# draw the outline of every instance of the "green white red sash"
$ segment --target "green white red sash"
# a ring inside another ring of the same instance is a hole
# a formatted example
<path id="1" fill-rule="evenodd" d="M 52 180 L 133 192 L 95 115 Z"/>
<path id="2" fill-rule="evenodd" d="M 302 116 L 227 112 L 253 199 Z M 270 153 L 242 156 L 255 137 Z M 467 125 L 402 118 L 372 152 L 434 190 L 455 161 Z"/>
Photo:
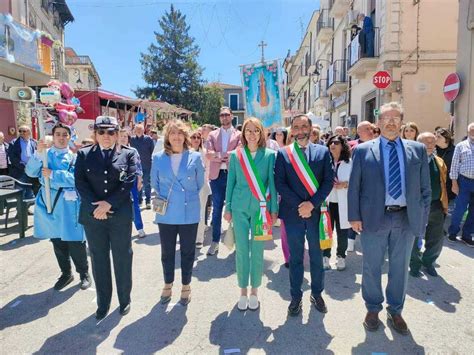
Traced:
<path id="1" fill-rule="evenodd" d="M 236 149 L 237 156 L 248 184 L 253 195 L 259 202 L 260 209 L 257 216 L 257 222 L 254 227 L 254 240 L 272 240 L 272 226 L 271 217 L 267 205 L 270 200 L 270 194 L 268 189 L 264 185 L 248 147 Z"/>
<path id="2" fill-rule="evenodd" d="M 316 178 L 304 156 L 304 154 L 296 142 L 295 142 L 285 148 L 287 152 L 290 162 L 296 173 L 311 197 L 316 193 L 319 187 L 319 183 Z M 321 250 L 328 249 L 332 247 L 332 229 L 330 217 L 328 210 L 326 200 L 321 205 L 321 214 L 319 226 L 320 246 Z"/>

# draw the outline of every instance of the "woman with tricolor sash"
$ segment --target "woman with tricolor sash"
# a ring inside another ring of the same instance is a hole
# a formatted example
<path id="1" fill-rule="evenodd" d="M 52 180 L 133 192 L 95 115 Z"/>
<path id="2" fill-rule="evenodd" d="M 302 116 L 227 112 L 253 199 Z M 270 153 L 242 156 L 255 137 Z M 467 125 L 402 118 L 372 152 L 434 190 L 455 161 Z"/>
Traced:
<path id="1" fill-rule="evenodd" d="M 238 309 L 244 311 L 248 309 L 255 310 L 259 309 L 258 290 L 261 284 L 263 271 L 263 261 L 264 241 L 272 239 L 272 226 L 277 218 L 277 195 L 274 180 L 274 170 L 275 152 L 266 148 L 264 129 L 259 119 L 250 116 L 243 124 L 242 146 L 231 153 L 227 182 L 225 216 L 226 221 L 233 223 L 236 251 L 236 264 L 238 284 L 241 289 L 241 294 L 238 304 Z M 251 287 L 250 297 L 248 295 L 249 282 Z"/>

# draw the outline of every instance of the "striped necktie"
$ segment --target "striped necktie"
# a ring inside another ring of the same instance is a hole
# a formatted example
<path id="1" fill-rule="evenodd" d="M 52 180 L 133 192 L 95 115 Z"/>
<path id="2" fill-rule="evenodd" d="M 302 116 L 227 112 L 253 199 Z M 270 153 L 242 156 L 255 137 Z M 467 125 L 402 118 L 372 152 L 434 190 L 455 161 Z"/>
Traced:
<path id="1" fill-rule="evenodd" d="M 400 197 L 402 193 L 401 175 L 399 158 L 397 153 L 396 144 L 394 141 L 389 141 L 388 144 L 390 148 L 389 159 L 389 185 L 388 192 L 390 196 L 394 199 L 396 199 Z"/>

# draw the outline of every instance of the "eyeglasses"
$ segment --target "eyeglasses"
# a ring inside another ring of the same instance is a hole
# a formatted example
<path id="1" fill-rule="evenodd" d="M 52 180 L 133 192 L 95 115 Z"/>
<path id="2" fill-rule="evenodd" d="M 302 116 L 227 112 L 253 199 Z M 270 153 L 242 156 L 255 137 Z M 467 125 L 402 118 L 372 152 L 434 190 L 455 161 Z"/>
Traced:
<path id="1" fill-rule="evenodd" d="M 109 136 L 113 136 L 115 135 L 115 131 L 105 130 L 101 129 L 96 131 L 97 133 L 97 134 L 101 135 L 108 134 Z"/>
<path id="2" fill-rule="evenodd" d="M 190 139 L 201 139 L 201 137 L 199 136 L 191 136 Z"/>
<path id="3" fill-rule="evenodd" d="M 330 142 L 329 145 L 341 145 L 341 142 L 336 140 L 334 140 Z"/>
<path id="4" fill-rule="evenodd" d="M 220 117 L 230 117 L 231 115 L 227 113 L 222 113 L 221 112 Z"/>
<path id="5" fill-rule="evenodd" d="M 245 133 L 248 134 L 259 134 L 262 132 L 258 129 L 254 130 L 246 129 L 245 128 Z"/>
<path id="6" fill-rule="evenodd" d="M 20 128 L 19 133 L 27 133 L 30 131 L 21 129 Z"/>

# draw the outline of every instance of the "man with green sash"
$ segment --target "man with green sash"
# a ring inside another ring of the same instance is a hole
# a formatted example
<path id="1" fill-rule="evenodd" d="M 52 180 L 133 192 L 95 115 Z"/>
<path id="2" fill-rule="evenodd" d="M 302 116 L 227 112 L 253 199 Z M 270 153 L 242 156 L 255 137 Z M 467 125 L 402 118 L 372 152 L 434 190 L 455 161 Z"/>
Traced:
<path id="1" fill-rule="evenodd" d="M 310 262 L 311 284 L 311 295 L 310 300 L 319 312 L 326 313 L 327 309 L 324 301 L 321 295 L 324 288 L 324 274 L 321 249 L 320 245 L 329 245 L 331 236 L 328 229 L 327 211 L 322 206 L 333 186 L 334 173 L 332 169 L 329 151 L 326 147 L 310 143 L 309 139 L 312 126 L 309 117 L 305 115 L 299 115 L 292 118 L 291 131 L 295 140 L 294 144 L 280 149 L 277 156 L 275 167 L 275 182 L 276 188 L 281 197 L 279 209 L 279 216 L 284 222 L 286 227 L 290 252 L 290 260 L 289 265 L 291 294 L 292 300 L 288 309 L 289 315 L 294 316 L 300 314 L 302 307 L 302 285 L 304 273 L 303 257 L 304 253 L 305 235 L 308 242 Z"/>

